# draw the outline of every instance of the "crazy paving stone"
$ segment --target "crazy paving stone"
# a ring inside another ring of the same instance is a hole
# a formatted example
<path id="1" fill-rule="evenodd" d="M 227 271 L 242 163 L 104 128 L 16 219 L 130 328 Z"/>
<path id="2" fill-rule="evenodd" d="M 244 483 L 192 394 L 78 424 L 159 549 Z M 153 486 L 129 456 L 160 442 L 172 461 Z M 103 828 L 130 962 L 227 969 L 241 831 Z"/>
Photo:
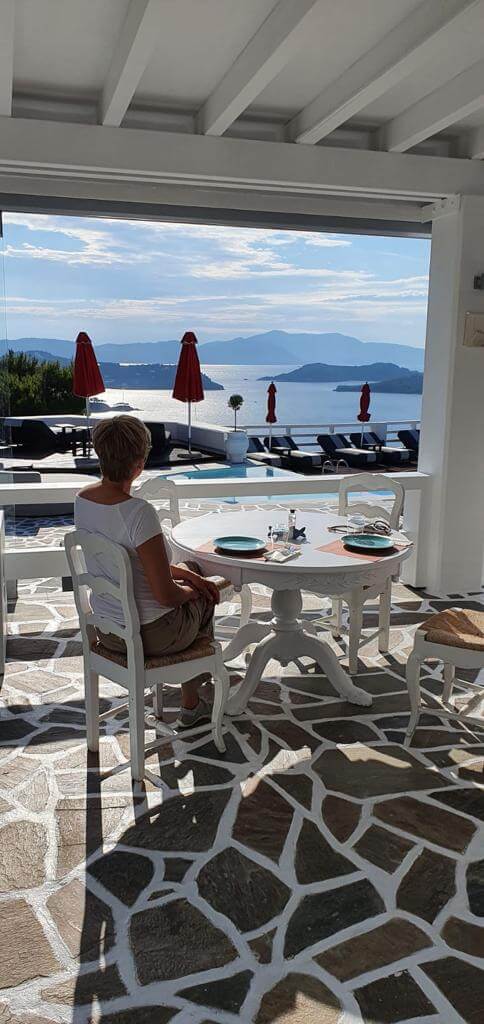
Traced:
<path id="1" fill-rule="evenodd" d="M 7 743 L 11 743 L 22 739 L 29 734 L 33 732 L 35 727 L 22 718 L 13 717 L 6 719 L 0 720 L 0 746 Z"/>
<path id="2" fill-rule="evenodd" d="M 56 655 L 58 648 L 57 642 L 51 639 L 31 637 L 26 638 L 18 637 L 9 637 L 7 643 L 7 657 L 12 660 L 28 662 L 43 660 L 43 659 L 50 660 Z"/>
<path id="3" fill-rule="evenodd" d="M 103 1002 L 126 995 L 126 988 L 121 979 L 116 965 L 110 965 L 101 970 L 84 974 L 79 974 L 73 978 L 42 990 L 41 997 L 46 1002 L 65 1004 L 71 1006 L 88 1004 L 96 1000 Z"/>
<path id="4" fill-rule="evenodd" d="M 400 1021 L 404 1021 L 435 1013 L 435 1008 L 421 989 L 406 970 L 398 974 L 381 979 L 355 990 L 354 994 L 358 1002 L 365 1021 L 378 1021 L 378 1024 L 395 1024 Z"/>
<path id="5" fill-rule="evenodd" d="M 376 825 L 371 825 L 356 844 L 354 848 L 359 855 L 388 873 L 393 873 L 400 865 L 407 854 L 414 845 L 406 839 Z"/>
<path id="6" fill-rule="evenodd" d="M 221 816 L 230 797 L 230 791 L 220 790 L 212 792 L 201 792 L 185 797 L 174 797 L 170 799 L 154 812 L 148 812 L 123 834 L 121 841 L 126 846 L 155 850 L 198 852 L 209 850 L 213 844 Z"/>
<path id="7" fill-rule="evenodd" d="M 249 941 L 248 944 L 259 963 L 266 964 L 270 963 L 272 958 L 273 942 L 276 930 L 274 929 Z"/>
<path id="8" fill-rule="evenodd" d="M 296 751 L 303 749 L 314 750 L 319 742 L 305 730 L 288 720 L 264 720 L 261 724 L 279 740 L 287 749 Z"/>
<path id="9" fill-rule="evenodd" d="M 10 1011 L 6 1004 L 0 1002 L 0 1024 L 56 1024 L 50 1018 L 48 1019 L 44 1017 L 32 1016 L 30 1013 L 18 1015 Z"/>
<path id="10" fill-rule="evenodd" d="M 84 961 L 96 960 L 110 949 L 114 942 L 114 928 L 111 910 L 106 904 L 84 887 L 79 880 L 74 879 L 49 897 L 47 906 L 58 930 L 73 957 L 79 957 Z"/>
<path id="11" fill-rule="evenodd" d="M 240 721 L 234 722 L 234 727 L 244 740 L 255 753 L 260 753 L 262 744 L 262 737 L 261 732 L 257 725 L 252 720 L 246 719 Z"/>
<path id="12" fill-rule="evenodd" d="M 469 741 L 465 733 L 441 729 L 417 729 L 412 738 L 412 746 L 417 749 L 426 749 L 456 745 L 467 745 Z M 401 742 L 403 736 L 399 733 L 389 730 L 385 734 L 390 742 Z"/>
<path id="13" fill-rule="evenodd" d="M 462 958 L 448 957 L 441 960 L 433 961 L 422 965 L 422 969 L 430 978 L 467 1024 L 482 1024 L 482 1015 L 484 1003 L 484 971 L 468 963 Z"/>
<path id="14" fill-rule="evenodd" d="M 390 745 L 370 748 L 365 745 L 356 744 L 340 749 L 325 750 L 313 765 L 314 770 L 322 780 L 326 788 L 362 799 L 369 797 L 414 790 L 427 790 L 436 787 L 439 783 L 443 786 L 447 784 L 447 780 L 436 778 L 435 773 L 426 768 L 409 753 L 400 746 Z"/>
<path id="15" fill-rule="evenodd" d="M 213 1008 L 235 1014 L 238 1013 L 247 995 L 253 975 L 251 971 L 247 970 L 234 975 L 181 990 L 178 995 L 202 1006 Z"/>
<path id="16" fill-rule="evenodd" d="M 139 983 L 143 985 L 159 981 L 179 978 L 205 970 L 212 970 L 225 965 L 237 957 L 237 952 L 226 935 L 185 899 L 178 899 L 161 906 L 140 911 L 131 918 L 129 935 L 131 948 Z"/>
<path id="17" fill-rule="evenodd" d="M 246 758 L 240 747 L 231 733 L 225 733 L 224 738 L 226 745 L 226 752 L 222 754 L 217 749 L 212 741 L 191 751 L 192 755 L 212 759 L 229 763 L 242 764 L 246 762 Z"/>
<path id="18" fill-rule="evenodd" d="M 102 845 L 105 840 L 120 824 L 127 805 L 125 798 L 113 794 L 101 804 L 99 800 L 90 797 L 86 805 L 86 799 L 63 799 L 58 802 L 55 812 L 58 845 L 56 874 L 56 878 L 62 877 L 85 859 L 86 851 L 91 854 Z"/>
<path id="19" fill-rule="evenodd" d="M 181 882 L 192 863 L 192 861 L 182 858 L 167 858 L 165 860 L 164 881 L 175 882 Z"/>
<path id="20" fill-rule="evenodd" d="M 466 876 L 466 882 L 468 899 L 470 908 L 473 914 L 480 917 L 484 917 L 484 859 L 470 864 L 467 869 Z"/>
<path id="21" fill-rule="evenodd" d="M 342 798 L 330 794 L 323 799 L 321 813 L 324 822 L 330 830 L 340 842 L 345 842 L 353 833 L 359 822 L 361 814 L 361 810 L 360 806 Z"/>
<path id="22" fill-rule="evenodd" d="M 292 805 L 269 784 L 255 777 L 248 781 L 242 795 L 233 829 L 233 836 L 235 840 L 277 862 L 282 852 L 292 820 L 294 811 Z"/>
<path id="23" fill-rule="evenodd" d="M 387 823 L 435 844 L 457 852 L 464 852 L 475 833 L 477 827 L 465 818 L 426 802 L 409 797 L 401 797 L 396 799 L 383 802 L 376 805 L 373 811 L 374 816 Z"/>
<path id="24" fill-rule="evenodd" d="M 371 706 L 363 707 L 358 707 L 358 716 L 385 714 L 409 710 L 408 693 L 397 693 L 375 697 Z M 319 719 L 331 719 L 352 718 L 355 714 L 354 706 L 346 701 L 332 701 L 321 706 Z M 298 719 L 304 720 L 306 709 L 302 708 L 293 712 Z"/>
<path id="25" fill-rule="evenodd" d="M 40 755 L 61 753 L 70 746 L 81 744 L 85 744 L 85 737 L 83 732 L 68 727 L 56 726 L 52 726 L 34 734 L 27 742 L 26 746 L 29 751 L 32 750 Z"/>
<path id="26" fill-rule="evenodd" d="M 336 996 L 319 980 L 308 975 L 291 972 L 263 996 L 254 1024 L 336 1024 L 341 1018 L 341 1006 Z"/>
<path id="27" fill-rule="evenodd" d="M 466 781 L 476 782 L 482 784 L 484 777 L 484 758 L 479 759 L 470 760 L 458 770 L 458 774 L 459 778 Z"/>
<path id="28" fill-rule="evenodd" d="M 484 791 L 473 788 L 459 788 L 435 794 L 429 794 L 436 800 L 451 807 L 457 811 L 467 814 L 484 821 Z"/>
<path id="29" fill-rule="evenodd" d="M 369 726 L 361 722 L 351 722 L 343 720 L 339 721 L 328 721 L 324 723 L 316 723 L 313 725 L 314 731 L 323 738 L 329 740 L 334 743 L 355 743 L 376 741 L 380 739 L 377 733 Z"/>
<path id="30" fill-rule="evenodd" d="M 4 799 L 0 797 L 0 814 L 4 814 L 11 809 L 11 805 L 6 801 Z"/>
<path id="31" fill-rule="evenodd" d="M 427 849 L 424 849 L 404 877 L 397 892 L 397 907 L 426 920 L 431 923 L 455 893 L 455 861 Z"/>
<path id="32" fill-rule="evenodd" d="M 30 906 L 22 899 L 2 902 L 0 918 L 0 948 L 2 952 L 0 959 L 0 989 L 11 988 L 36 978 L 47 977 L 62 968 L 52 950 L 40 924 Z"/>
<path id="33" fill-rule="evenodd" d="M 281 772 L 271 775 L 271 779 L 276 782 L 279 786 L 292 796 L 294 800 L 307 809 L 311 809 L 312 797 L 312 781 L 306 776 L 302 774 L 290 774 Z"/>
<path id="34" fill-rule="evenodd" d="M 451 916 L 446 923 L 442 931 L 442 937 L 448 945 L 467 954 L 477 957 L 484 957 L 484 926 L 480 926 Z"/>
<path id="35" fill-rule="evenodd" d="M 45 809 L 50 794 L 47 774 L 43 771 L 35 774 L 26 786 L 21 791 L 17 793 L 17 798 L 25 808 L 36 813 L 40 812 Z"/>
<path id="36" fill-rule="evenodd" d="M 161 780 L 172 789 L 177 790 L 182 788 L 182 783 L 189 783 L 194 787 L 214 786 L 229 783 L 233 778 L 232 773 L 220 766 L 207 764 L 199 761 L 187 760 L 177 764 L 162 765 L 159 770 Z"/>
<path id="37" fill-rule="evenodd" d="M 203 866 L 198 877 L 198 886 L 200 894 L 215 910 L 229 917 L 241 932 L 251 931 L 261 927 L 279 914 L 286 904 L 291 891 L 273 873 L 242 854 L 232 847 L 228 847 Z"/>
<path id="38" fill-rule="evenodd" d="M 32 758 L 20 755 L 0 765 L 0 789 L 4 790 L 9 789 L 14 789 L 31 776 L 39 767 L 41 762 Z"/>
<path id="39" fill-rule="evenodd" d="M 0 892 L 6 893 L 17 890 L 34 888 L 42 884 L 45 879 L 45 865 L 44 861 L 47 848 L 47 836 L 42 825 L 28 821 L 19 820 L 10 822 L 0 829 Z"/>
<path id="40" fill-rule="evenodd" d="M 300 884 L 309 884 L 357 871 L 357 866 L 332 848 L 314 823 L 305 819 L 302 825 L 297 842 L 295 857 L 295 870 L 297 879 Z"/>
<path id="41" fill-rule="evenodd" d="M 342 930 L 385 911 L 385 906 L 379 894 L 367 878 L 348 885 L 338 887 L 325 892 L 308 895 L 302 899 L 289 921 L 286 932 L 284 956 L 293 957 L 303 950 Z"/>
<path id="42" fill-rule="evenodd" d="M 138 1007 L 134 1006 L 126 1010 L 106 1014 L 92 1016 L 92 1024 L 168 1024 L 178 1011 L 170 1007 L 155 1005 L 155 1006 Z"/>
<path id="43" fill-rule="evenodd" d="M 426 759 L 430 761 L 438 767 L 457 767 L 461 765 L 466 765 L 472 761 L 478 762 L 478 754 L 484 754 L 484 746 L 474 746 L 470 747 L 453 747 L 449 750 L 429 750 L 425 755 Z M 482 761 L 479 769 L 482 774 Z"/>
<path id="44" fill-rule="evenodd" d="M 404 919 L 395 918 L 376 928 L 366 931 L 315 956 L 316 962 L 340 981 L 344 982 L 370 971 L 374 971 L 405 958 L 432 945 L 431 941 L 423 931 Z"/>
<path id="45" fill-rule="evenodd" d="M 118 899 L 127 905 L 132 906 L 142 891 L 152 880 L 154 873 L 153 863 L 147 858 L 135 853 L 113 851 L 90 864 L 88 871 Z"/>

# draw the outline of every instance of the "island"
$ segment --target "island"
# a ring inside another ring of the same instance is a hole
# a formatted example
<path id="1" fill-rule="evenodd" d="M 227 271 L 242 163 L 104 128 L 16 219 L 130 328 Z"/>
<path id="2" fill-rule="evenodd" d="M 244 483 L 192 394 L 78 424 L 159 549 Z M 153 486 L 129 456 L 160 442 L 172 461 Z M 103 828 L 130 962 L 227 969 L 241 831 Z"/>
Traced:
<path id="1" fill-rule="evenodd" d="M 422 394 L 423 384 L 423 374 L 417 371 L 409 372 L 406 376 L 401 376 L 387 380 L 376 381 L 370 384 L 371 391 L 377 393 L 410 394 Z M 339 392 L 359 392 L 361 385 L 347 384 L 340 384 L 333 390 Z"/>
<path id="2" fill-rule="evenodd" d="M 357 381 L 359 385 L 371 379 L 376 380 L 388 380 L 412 375 L 412 371 L 393 363 L 380 362 L 361 365 L 337 365 L 321 363 L 309 363 L 290 371 L 273 376 L 265 376 L 258 379 L 264 381 L 306 383 L 312 383 L 346 381 Z"/>
<path id="3" fill-rule="evenodd" d="M 100 368 L 106 388 L 128 389 L 173 390 L 177 366 L 173 364 L 116 363 L 108 362 L 100 362 Z M 224 390 L 223 386 L 203 373 L 201 374 L 203 386 L 206 391 Z"/>

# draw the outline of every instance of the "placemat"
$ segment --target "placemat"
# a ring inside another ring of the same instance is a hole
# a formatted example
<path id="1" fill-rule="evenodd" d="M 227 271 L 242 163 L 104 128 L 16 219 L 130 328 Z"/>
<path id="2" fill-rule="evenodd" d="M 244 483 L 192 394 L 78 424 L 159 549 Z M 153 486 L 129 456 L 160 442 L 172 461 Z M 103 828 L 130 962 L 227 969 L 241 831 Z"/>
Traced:
<path id="1" fill-rule="evenodd" d="M 267 549 L 265 548 L 263 551 L 250 554 L 245 553 L 244 555 L 238 554 L 231 555 L 227 552 L 223 552 L 223 557 L 233 557 L 238 559 L 263 560 Z M 203 552 L 221 554 L 214 546 L 213 541 L 210 541 L 198 546 L 197 550 Z"/>
<path id="2" fill-rule="evenodd" d="M 391 554 L 395 554 L 397 547 L 390 549 L 385 553 L 373 554 L 366 554 L 353 551 L 345 547 L 341 539 L 337 539 L 327 544 L 317 548 L 318 551 L 331 553 L 336 555 L 340 555 L 358 560 L 371 561 L 377 561 L 383 559 Z"/>

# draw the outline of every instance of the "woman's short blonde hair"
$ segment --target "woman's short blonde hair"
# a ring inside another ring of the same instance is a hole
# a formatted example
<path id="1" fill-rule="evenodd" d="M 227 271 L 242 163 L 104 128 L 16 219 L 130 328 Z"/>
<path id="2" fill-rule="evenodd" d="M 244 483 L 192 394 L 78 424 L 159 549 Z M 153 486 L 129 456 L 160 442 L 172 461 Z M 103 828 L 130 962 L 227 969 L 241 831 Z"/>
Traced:
<path id="1" fill-rule="evenodd" d="M 93 443 L 95 451 L 98 456 L 102 475 L 113 482 L 122 482 L 130 479 L 139 463 L 145 463 L 151 446 L 151 436 L 149 430 L 141 420 L 128 415 L 121 415 L 99 422 L 93 430 Z"/>

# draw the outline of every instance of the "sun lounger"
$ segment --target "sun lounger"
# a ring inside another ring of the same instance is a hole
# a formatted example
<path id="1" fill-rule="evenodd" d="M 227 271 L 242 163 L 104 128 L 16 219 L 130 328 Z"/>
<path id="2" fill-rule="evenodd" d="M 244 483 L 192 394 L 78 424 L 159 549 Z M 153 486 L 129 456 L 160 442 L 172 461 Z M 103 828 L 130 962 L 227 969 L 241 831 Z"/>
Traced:
<path id="1" fill-rule="evenodd" d="M 378 461 L 384 465 L 402 465 L 410 462 L 410 452 L 405 448 L 388 446 L 383 443 L 376 432 L 373 431 L 363 432 L 363 442 L 361 445 L 361 433 L 350 433 L 350 439 L 353 445 L 365 449 L 374 450 L 377 455 Z"/>
<path id="2" fill-rule="evenodd" d="M 301 450 L 292 437 L 286 436 L 273 436 L 270 450 L 280 456 L 282 466 L 296 472 L 304 472 L 308 473 L 321 471 L 322 465 L 322 459 L 320 454 Z M 264 440 L 265 445 L 269 448 L 269 439 L 267 436 Z"/>
<path id="3" fill-rule="evenodd" d="M 249 441 L 248 456 L 250 460 L 264 464 L 279 467 L 281 466 L 281 457 L 274 452 L 270 452 L 258 437 L 250 436 Z"/>
<path id="4" fill-rule="evenodd" d="M 351 468 L 361 468 L 369 466 L 377 467 L 377 455 L 373 452 L 351 446 L 344 435 L 336 434 L 320 434 L 317 438 L 318 443 L 322 449 L 324 453 L 332 459 L 344 459 Z"/>
<path id="5" fill-rule="evenodd" d="M 398 432 L 398 437 L 405 447 L 410 453 L 411 461 L 418 461 L 419 448 L 420 432 L 418 429 L 404 429 L 399 431 Z"/>

